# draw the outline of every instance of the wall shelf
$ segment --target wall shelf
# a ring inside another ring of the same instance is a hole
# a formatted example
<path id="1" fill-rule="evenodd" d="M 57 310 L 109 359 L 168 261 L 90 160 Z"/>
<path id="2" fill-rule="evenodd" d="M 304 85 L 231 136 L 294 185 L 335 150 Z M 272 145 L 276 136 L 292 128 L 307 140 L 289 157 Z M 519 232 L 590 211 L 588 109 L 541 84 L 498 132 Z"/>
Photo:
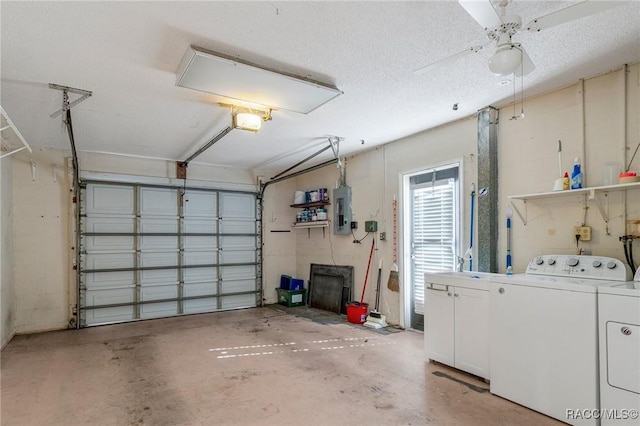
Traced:
<path id="1" fill-rule="evenodd" d="M 290 207 L 297 208 L 305 208 L 322 207 L 328 205 L 330 205 L 330 203 L 327 199 L 327 201 L 320 201 L 305 203 L 298 204 L 294 204 L 290 205 Z"/>
<path id="2" fill-rule="evenodd" d="M 328 220 L 318 220 L 320 221 L 300 222 L 296 222 L 292 224 L 292 228 L 297 229 L 307 229 L 308 237 L 310 237 L 310 228 L 322 228 L 323 232 L 323 239 L 325 236 L 325 228 L 329 227 L 330 221 Z"/>
<path id="3" fill-rule="evenodd" d="M 608 223 L 609 219 L 597 194 L 604 194 L 604 196 L 611 192 L 626 191 L 636 189 L 640 189 L 640 182 L 617 184 L 569 190 L 552 191 L 548 192 L 509 196 L 510 204 L 525 226 L 527 223 L 527 212 L 525 208 L 524 216 L 511 200 L 519 200 L 524 202 L 526 209 L 527 200 L 535 200 L 547 198 L 556 198 L 577 195 L 581 195 L 585 196 L 585 200 L 595 200 L 604 221 Z"/>
<path id="4" fill-rule="evenodd" d="M 534 193 L 530 194 L 509 196 L 508 198 L 511 199 L 524 200 L 537 199 L 562 196 L 582 194 L 589 194 L 589 198 L 593 199 L 595 193 L 602 192 L 609 192 L 622 191 L 640 188 L 640 182 L 636 182 L 634 183 L 618 184 L 570 190 L 555 191 L 540 193 Z"/>

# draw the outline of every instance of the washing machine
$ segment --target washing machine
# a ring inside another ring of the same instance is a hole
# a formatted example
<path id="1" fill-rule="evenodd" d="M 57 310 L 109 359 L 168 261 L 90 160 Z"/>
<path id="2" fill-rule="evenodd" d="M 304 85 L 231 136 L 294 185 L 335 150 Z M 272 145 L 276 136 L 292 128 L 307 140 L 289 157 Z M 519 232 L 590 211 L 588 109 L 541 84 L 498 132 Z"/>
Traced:
<path id="1" fill-rule="evenodd" d="M 602 425 L 640 425 L 640 421 L 638 417 L 640 410 L 640 269 L 635 274 L 635 281 L 601 288 L 598 292 L 599 332 L 600 364 L 600 395 L 601 411 L 600 416 Z"/>
<path id="2" fill-rule="evenodd" d="M 544 255 L 532 259 L 524 274 L 492 277 L 490 284 L 490 313 L 489 326 L 491 393 L 502 397 L 567 423 L 575 425 L 598 425 L 599 397 L 598 326 L 597 292 L 599 288 L 611 287 L 631 280 L 632 274 L 627 265 L 617 259 L 594 256 Z"/>

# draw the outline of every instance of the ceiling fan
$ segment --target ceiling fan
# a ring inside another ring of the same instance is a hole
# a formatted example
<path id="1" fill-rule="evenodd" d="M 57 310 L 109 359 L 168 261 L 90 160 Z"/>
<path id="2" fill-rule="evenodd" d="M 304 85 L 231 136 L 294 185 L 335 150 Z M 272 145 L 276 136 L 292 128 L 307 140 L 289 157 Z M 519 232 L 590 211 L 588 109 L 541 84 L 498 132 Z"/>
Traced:
<path id="1" fill-rule="evenodd" d="M 519 77 L 529 74 L 535 69 L 535 65 L 524 48 L 520 43 L 513 42 L 512 38 L 515 34 L 524 29 L 528 31 L 535 32 L 584 17 L 628 3 L 627 1 L 601 1 L 585 0 L 552 13 L 531 20 L 526 26 L 522 27 L 522 18 L 514 14 L 508 14 L 506 9 L 511 0 L 458 0 L 459 3 L 473 19 L 477 21 L 484 29 L 489 41 L 484 44 L 476 45 L 450 56 L 415 70 L 414 73 L 422 73 L 444 65 L 452 63 L 469 54 L 478 52 L 487 46 L 495 42 L 495 52 L 489 60 L 488 67 L 493 74 L 501 76 L 513 74 Z"/>

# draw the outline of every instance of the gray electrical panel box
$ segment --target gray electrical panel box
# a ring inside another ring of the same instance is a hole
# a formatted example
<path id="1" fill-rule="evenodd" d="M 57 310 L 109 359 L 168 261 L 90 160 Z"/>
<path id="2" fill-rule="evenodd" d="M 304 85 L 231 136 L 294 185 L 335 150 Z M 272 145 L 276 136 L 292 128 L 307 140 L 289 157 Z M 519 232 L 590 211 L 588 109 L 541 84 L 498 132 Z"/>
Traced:
<path id="1" fill-rule="evenodd" d="M 333 210 L 334 214 L 334 234 L 351 234 L 352 208 L 351 187 L 345 186 L 343 187 L 333 189 L 333 196 L 334 206 Z"/>

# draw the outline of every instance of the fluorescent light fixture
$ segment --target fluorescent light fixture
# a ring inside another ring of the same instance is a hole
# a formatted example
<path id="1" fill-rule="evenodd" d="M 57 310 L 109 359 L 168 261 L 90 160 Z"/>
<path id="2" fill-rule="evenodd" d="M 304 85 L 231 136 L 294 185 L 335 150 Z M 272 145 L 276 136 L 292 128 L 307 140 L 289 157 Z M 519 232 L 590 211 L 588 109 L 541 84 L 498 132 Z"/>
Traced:
<path id="1" fill-rule="evenodd" d="M 282 109 L 307 114 L 332 99 L 343 93 L 339 90 L 329 85 L 307 79 L 270 70 L 220 54 L 197 47 L 191 46 L 187 51 L 177 71 L 177 86 L 193 89 L 227 98 L 231 101 L 240 101 L 263 105 L 272 109 Z"/>
<path id="2" fill-rule="evenodd" d="M 262 117 L 256 114 L 248 112 L 238 112 L 232 116 L 233 123 L 233 127 L 239 129 L 257 132 L 260 129 L 262 121 Z"/>

